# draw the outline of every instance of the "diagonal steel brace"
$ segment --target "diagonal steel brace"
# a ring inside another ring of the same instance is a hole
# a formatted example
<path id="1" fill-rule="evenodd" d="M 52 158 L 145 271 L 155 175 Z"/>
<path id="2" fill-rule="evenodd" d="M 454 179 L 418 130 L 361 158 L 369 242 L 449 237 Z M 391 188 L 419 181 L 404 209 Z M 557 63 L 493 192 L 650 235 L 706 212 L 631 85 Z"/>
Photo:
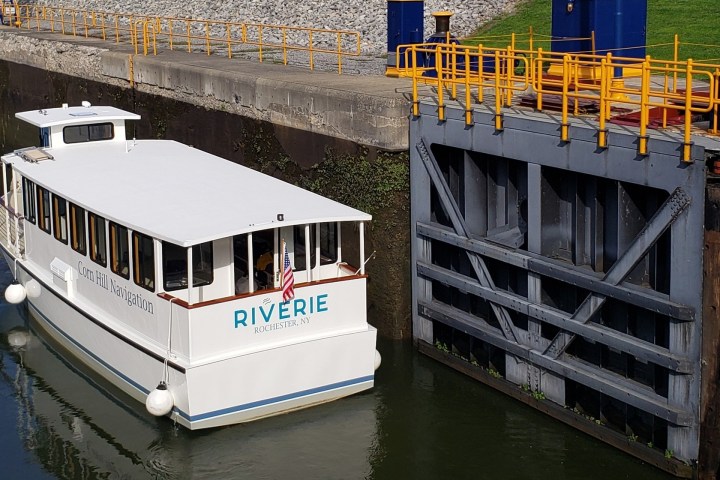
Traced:
<path id="1" fill-rule="evenodd" d="M 691 197 L 678 186 L 636 237 L 628 248 L 609 270 L 603 278 L 603 282 L 613 285 L 618 285 L 627 277 L 662 235 L 675 221 L 691 202 Z M 592 292 L 582 303 L 572 316 L 571 320 L 583 323 L 588 323 L 599 313 L 606 300 L 605 296 Z M 569 346 L 577 335 L 563 331 L 558 333 L 543 354 L 553 358 L 558 358 Z"/>
<path id="2" fill-rule="evenodd" d="M 464 238 L 468 238 L 468 232 L 465 222 L 437 163 L 434 157 L 427 146 L 423 138 L 415 145 L 431 180 L 437 191 L 441 202 L 452 224 L 456 234 Z M 505 337 L 517 343 L 518 337 L 515 326 L 506 308 L 490 302 L 491 307 L 498 320 Z M 496 289 L 486 265 L 480 256 L 473 252 L 465 250 L 480 284 L 485 288 Z"/>

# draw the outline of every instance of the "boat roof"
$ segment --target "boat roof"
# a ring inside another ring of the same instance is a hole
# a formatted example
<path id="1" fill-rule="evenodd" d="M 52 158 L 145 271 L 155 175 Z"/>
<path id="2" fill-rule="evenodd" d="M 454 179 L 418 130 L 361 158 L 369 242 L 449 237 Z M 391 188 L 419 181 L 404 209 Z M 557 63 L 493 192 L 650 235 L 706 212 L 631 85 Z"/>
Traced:
<path id="1" fill-rule="evenodd" d="M 130 120 L 137 120 L 141 118 L 139 115 L 113 107 L 105 106 L 92 106 L 85 101 L 83 106 L 73 106 L 69 107 L 44 109 L 16 113 L 17 118 L 36 126 L 42 128 L 60 125 L 65 125 L 86 124 L 90 121 L 95 123 Z"/>
<path id="2" fill-rule="evenodd" d="M 174 141 L 164 140 L 132 141 L 124 142 L 91 142 L 56 148 L 43 149 L 55 158 L 34 163 L 23 160 L 20 155 L 5 157 L 21 174 L 43 187 L 90 211 L 145 234 L 186 247 L 213 240 L 264 229 L 311 223 L 346 221 L 369 221 L 371 216 L 360 211 L 251 169 Z M 278 220 L 278 214 L 283 214 L 283 221 Z"/>

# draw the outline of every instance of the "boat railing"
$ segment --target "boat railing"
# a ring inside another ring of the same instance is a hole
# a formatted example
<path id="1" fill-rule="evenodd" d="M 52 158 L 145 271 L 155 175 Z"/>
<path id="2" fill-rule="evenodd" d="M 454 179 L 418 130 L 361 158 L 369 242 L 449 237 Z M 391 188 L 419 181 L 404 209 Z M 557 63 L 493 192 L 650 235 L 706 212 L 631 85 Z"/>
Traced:
<path id="1" fill-rule="evenodd" d="M 157 293 L 158 297 L 169 302 L 187 309 L 193 309 L 205 307 L 212 305 L 234 301 L 240 299 L 249 298 L 255 296 L 266 295 L 270 293 L 282 291 L 282 288 L 268 288 L 256 290 L 253 292 L 224 297 L 206 301 L 190 304 L 185 300 L 165 292 Z M 338 269 L 342 271 L 342 274 L 334 278 L 329 278 L 307 282 L 295 283 L 295 291 L 301 290 L 306 287 L 345 281 L 367 278 L 368 274 L 359 274 L 357 268 L 342 263 L 338 263 Z"/>
<path id="2" fill-rule="evenodd" d="M 19 256 L 24 255 L 25 251 L 24 218 L 22 215 L 18 215 L 12 206 L 6 205 L 5 198 L 0 198 L 0 244 L 13 253 Z"/>

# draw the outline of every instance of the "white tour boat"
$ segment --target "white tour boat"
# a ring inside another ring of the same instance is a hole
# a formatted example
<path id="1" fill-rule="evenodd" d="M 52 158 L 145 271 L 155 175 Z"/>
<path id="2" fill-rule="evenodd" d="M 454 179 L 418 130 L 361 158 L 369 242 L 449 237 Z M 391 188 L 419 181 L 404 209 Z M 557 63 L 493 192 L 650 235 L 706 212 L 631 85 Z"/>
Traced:
<path id="1" fill-rule="evenodd" d="M 173 141 L 126 139 L 125 121 L 140 119 L 135 113 L 85 103 L 81 106 L 22 112 L 15 116 L 39 128 L 41 146 L 21 149 L 2 157 L 2 213 L 0 220 L 0 245 L 16 281 L 4 294 L 11 304 L 25 301 L 41 328 L 88 366 L 144 404 L 154 415 L 167 415 L 188 428 L 197 429 L 249 421 L 332 400 L 371 388 L 380 358 L 375 348 L 377 331 L 367 323 L 364 230 L 369 215 L 255 171 Z M 356 267 L 344 262 L 352 253 Z"/>

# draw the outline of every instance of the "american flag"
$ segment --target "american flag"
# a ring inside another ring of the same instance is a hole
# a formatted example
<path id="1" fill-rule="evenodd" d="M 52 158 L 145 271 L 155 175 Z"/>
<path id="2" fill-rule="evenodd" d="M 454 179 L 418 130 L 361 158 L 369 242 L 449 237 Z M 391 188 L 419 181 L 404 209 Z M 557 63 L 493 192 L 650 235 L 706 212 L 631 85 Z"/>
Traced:
<path id="1" fill-rule="evenodd" d="M 282 281 L 282 292 L 283 302 L 287 302 L 294 298 L 294 276 L 288 252 L 286 243 L 283 241 L 283 249 L 284 251 L 283 256 L 284 260 L 283 263 L 284 267 Z"/>

